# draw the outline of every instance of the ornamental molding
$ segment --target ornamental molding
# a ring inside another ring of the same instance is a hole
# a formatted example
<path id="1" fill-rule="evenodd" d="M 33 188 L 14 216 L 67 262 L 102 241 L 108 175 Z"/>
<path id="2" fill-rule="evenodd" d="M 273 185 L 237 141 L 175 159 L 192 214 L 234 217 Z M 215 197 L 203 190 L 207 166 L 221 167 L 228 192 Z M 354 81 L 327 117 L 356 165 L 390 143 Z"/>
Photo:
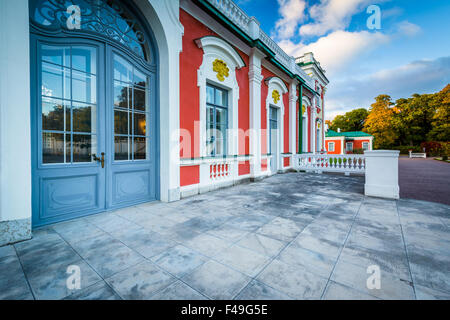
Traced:
<path id="1" fill-rule="evenodd" d="M 280 99 L 280 92 L 279 94 L 278 89 L 277 91 L 276 89 L 272 91 L 272 98 L 274 103 L 277 104 Z"/>
<path id="2" fill-rule="evenodd" d="M 30 17 L 32 25 L 46 32 L 63 32 L 76 34 L 82 32 L 88 34 L 98 35 L 121 44 L 143 59 L 148 60 L 151 53 L 149 43 L 145 31 L 138 18 L 119 0 L 83 0 L 83 3 L 76 7 L 72 5 L 68 7 L 66 1 L 56 0 L 36 0 L 30 2 Z M 81 19 L 77 20 L 71 17 L 74 12 L 78 7 Z M 69 27 L 72 21 L 76 21 L 80 24 L 75 28 Z"/>
<path id="3" fill-rule="evenodd" d="M 229 44 L 225 41 L 218 37 L 214 36 L 206 36 L 199 39 L 195 40 L 196 43 L 199 48 L 203 49 L 205 55 L 215 55 L 218 57 L 223 57 L 222 60 L 226 62 L 230 67 L 239 69 L 245 66 L 245 63 L 242 58 L 236 50 Z"/>
<path id="4" fill-rule="evenodd" d="M 229 69 L 224 61 L 219 59 L 215 59 L 213 63 L 213 71 L 217 73 L 217 79 L 222 82 L 229 76 Z"/>

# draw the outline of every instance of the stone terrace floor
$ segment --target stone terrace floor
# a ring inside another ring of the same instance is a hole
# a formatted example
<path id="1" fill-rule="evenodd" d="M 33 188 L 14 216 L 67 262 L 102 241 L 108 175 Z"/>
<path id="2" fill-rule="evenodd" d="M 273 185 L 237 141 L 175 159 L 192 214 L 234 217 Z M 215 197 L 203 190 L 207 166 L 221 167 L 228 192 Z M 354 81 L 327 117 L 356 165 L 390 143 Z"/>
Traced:
<path id="1" fill-rule="evenodd" d="M 322 174 L 290 173 L 273 176 L 257 183 L 245 184 L 189 198 L 173 203 L 151 203 L 58 224 L 35 231 L 32 240 L 0 248 L 0 299 L 280 299 L 450 299 L 450 209 L 445 205 L 414 200 L 393 201 L 363 197 L 364 178 Z M 72 264 L 81 268 L 81 290 L 69 290 L 66 285 L 68 268 Z M 381 289 L 368 289 L 366 283 L 369 276 L 366 269 L 372 265 L 379 266 L 381 274 Z"/>

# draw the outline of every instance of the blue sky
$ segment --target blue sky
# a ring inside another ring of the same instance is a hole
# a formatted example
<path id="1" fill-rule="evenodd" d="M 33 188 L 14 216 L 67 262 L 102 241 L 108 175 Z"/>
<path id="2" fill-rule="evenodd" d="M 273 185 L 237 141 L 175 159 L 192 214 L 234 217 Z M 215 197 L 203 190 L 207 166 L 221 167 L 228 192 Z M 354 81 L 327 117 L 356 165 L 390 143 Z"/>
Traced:
<path id="1" fill-rule="evenodd" d="M 438 91 L 450 82 L 450 1 L 444 0 L 318 0 L 235 0 L 248 15 L 257 17 L 263 29 L 288 53 L 296 57 L 311 50 L 325 69 L 330 82 L 326 96 L 326 118 L 331 119 L 336 115 L 358 107 L 368 108 L 378 94 L 389 94 L 394 99 L 410 96 L 415 93 L 430 93 Z M 381 10 L 381 30 L 369 30 L 366 22 L 370 15 L 366 11 L 370 5 L 377 5 Z"/>

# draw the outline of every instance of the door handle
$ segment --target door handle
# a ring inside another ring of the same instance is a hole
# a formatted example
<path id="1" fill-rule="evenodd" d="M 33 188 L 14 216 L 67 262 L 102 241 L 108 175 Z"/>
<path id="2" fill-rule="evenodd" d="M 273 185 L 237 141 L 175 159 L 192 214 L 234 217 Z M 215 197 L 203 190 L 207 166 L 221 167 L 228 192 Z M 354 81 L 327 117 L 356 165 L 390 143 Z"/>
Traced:
<path id="1" fill-rule="evenodd" d="M 101 163 L 102 168 L 104 168 L 104 164 L 105 158 L 104 159 L 105 154 L 103 151 L 101 154 L 101 158 L 97 157 L 97 155 L 96 154 L 92 154 L 93 160 Z"/>

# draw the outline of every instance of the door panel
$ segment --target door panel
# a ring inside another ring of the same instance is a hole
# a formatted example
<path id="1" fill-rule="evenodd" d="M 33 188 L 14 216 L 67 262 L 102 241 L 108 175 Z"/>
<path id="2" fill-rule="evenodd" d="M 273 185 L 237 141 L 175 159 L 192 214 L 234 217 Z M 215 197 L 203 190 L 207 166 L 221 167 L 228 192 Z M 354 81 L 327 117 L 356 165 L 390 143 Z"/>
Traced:
<path id="1" fill-rule="evenodd" d="M 107 205 L 111 208 L 123 207 L 135 203 L 156 200 L 156 186 L 155 182 L 156 170 L 155 166 L 156 160 L 156 117 L 153 104 L 154 98 L 154 80 L 151 74 L 140 68 L 130 60 L 114 49 L 107 52 L 110 66 L 107 72 L 107 78 L 111 84 L 110 93 L 107 97 L 107 112 L 111 129 L 107 131 L 107 137 L 109 154 L 107 172 Z"/>
<path id="2" fill-rule="evenodd" d="M 35 67 L 36 85 L 34 89 L 37 94 L 36 103 L 32 109 L 34 135 L 33 148 L 33 226 L 39 226 L 105 210 L 105 172 L 100 165 L 92 156 L 105 148 L 104 121 L 99 120 L 105 117 L 104 108 L 104 85 L 101 80 L 105 65 L 99 62 L 104 60 L 104 45 L 91 41 L 73 41 L 61 40 L 47 41 L 36 39 L 34 53 L 36 58 Z"/>
<path id="3" fill-rule="evenodd" d="M 94 174 L 90 175 L 82 175 L 55 177 L 41 177 L 41 186 L 42 212 L 41 219 L 50 219 L 59 216 L 71 213 L 76 213 L 84 210 L 93 211 L 97 210 L 101 199 L 99 199 L 100 181 L 98 181 L 98 175 Z"/>

